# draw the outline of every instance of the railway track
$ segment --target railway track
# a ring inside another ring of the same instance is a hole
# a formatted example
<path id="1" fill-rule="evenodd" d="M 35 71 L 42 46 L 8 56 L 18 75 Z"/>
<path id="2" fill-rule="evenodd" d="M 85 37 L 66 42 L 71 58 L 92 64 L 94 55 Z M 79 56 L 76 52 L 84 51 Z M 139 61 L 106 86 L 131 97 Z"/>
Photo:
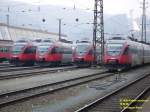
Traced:
<path id="1" fill-rule="evenodd" d="M 47 66 L 43 67 L 37 65 L 33 66 L 20 66 L 16 67 L 15 65 L 10 65 L 12 64 L 5 66 L 0 66 L 0 72 L 7 72 L 16 71 L 27 70 L 25 69 L 30 70 L 37 68 L 49 68 Z M 67 65 L 62 65 L 58 67 L 65 66 L 69 66 Z M 54 67 L 50 67 L 53 68 L 57 66 L 52 66 Z"/>
<path id="2" fill-rule="evenodd" d="M 60 82 L 56 82 L 54 83 L 42 85 L 35 87 L 30 88 L 17 91 L 12 91 L 4 94 L 0 94 L 0 107 L 6 106 L 14 102 L 21 101 L 19 100 L 24 100 L 28 98 L 34 97 L 42 94 L 49 93 L 60 90 L 71 87 L 77 85 L 78 85 L 91 81 L 100 79 L 114 75 L 113 73 L 107 73 L 107 71 L 103 71 L 103 72 L 98 73 L 80 77 L 66 80 Z"/>
<path id="3" fill-rule="evenodd" d="M 0 63 L 0 66 L 4 66 L 9 65 L 9 63 Z"/>
<path id="4" fill-rule="evenodd" d="M 6 65 L 0 65 L 0 69 L 6 68 L 9 67 L 7 68 L 12 67 L 16 67 L 13 65 L 8 64 Z"/>
<path id="5" fill-rule="evenodd" d="M 131 112 L 135 111 L 136 106 L 135 104 L 131 110 L 130 106 L 132 106 L 132 100 L 136 100 L 140 98 L 140 96 L 144 94 L 145 92 L 149 90 L 150 81 L 150 77 L 149 73 L 146 74 L 142 74 L 141 77 L 138 78 L 133 81 L 129 82 L 128 84 L 124 85 L 119 88 L 118 88 L 110 93 L 109 93 L 102 97 L 97 99 L 89 104 L 88 104 L 81 108 L 75 111 L 76 112 L 128 112 L 132 111 Z M 128 101 L 129 102 L 125 102 L 126 98 Z M 144 100 L 143 98 L 142 100 Z"/>
<path id="6" fill-rule="evenodd" d="M 132 112 L 132 108 L 131 110 L 130 107 L 141 107 L 142 105 L 145 101 L 148 102 L 147 98 L 149 97 L 150 93 L 150 86 L 149 86 L 146 88 L 134 99 L 132 100 L 137 101 L 144 100 L 144 102 L 139 102 L 141 103 L 137 102 L 139 103 L 135 102 L 132 102 L 125 108 L 120 112 Z M 138 110 L 137 108 L 136 110 Z"/>
<path id="7" fill-rule="evenodd" d="M 30 70 L 38 68 L 42 68 L 38 66 L 22 67 L 16 67 L 12 65 L 12 66 L 1 67 L 3 68 L 0 67 L 0 72 L 8 72 L 17 71 L 26 70 Z"/>
<path id="8" fill-rule="evenodd" d="M 17 78 L 30 76 L 46 73 L 54 73 L 60 71 L 58 72 L 62 71 L 66 71 L 70 70 L 77 69 L 76 66 L 72 66 L 68 67 L 64 67 L 50 68 L 41 68 L 39 69 L 38 67 L 32 68 L 31 67 L 28 71 L 28 67 L 27 70 L 24 70 L 20 71 L 22 70 L 16 71 L 14 71 L 12 72 L 13 71 L 5 72 L 0 73 L 0 80 L 8 79 Z"/>

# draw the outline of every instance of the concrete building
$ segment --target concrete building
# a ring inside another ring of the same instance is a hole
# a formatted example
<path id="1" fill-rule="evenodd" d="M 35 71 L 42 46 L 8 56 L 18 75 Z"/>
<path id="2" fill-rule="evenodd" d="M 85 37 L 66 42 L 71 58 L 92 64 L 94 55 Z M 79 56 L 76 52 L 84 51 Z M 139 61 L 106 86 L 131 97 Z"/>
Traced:
<path id="1" fill-rule="evenodd" d="M 57 40 L 59 39 L 59 34 L 57 33 L 55 33 L 44 31 L 32 29 L 19 27 L 14 26 L 10 26 L 6 24 L 2 23 L 0 23 L 0 39 L 8 40 L 12 39 L 10 40 L 16 40 L 24 38 L 26 39 L 30 39 L 45 38 L 51 38 Z M 62 38 L 67 38 L 67 35 L 62 34 L 61 37 Z"/>

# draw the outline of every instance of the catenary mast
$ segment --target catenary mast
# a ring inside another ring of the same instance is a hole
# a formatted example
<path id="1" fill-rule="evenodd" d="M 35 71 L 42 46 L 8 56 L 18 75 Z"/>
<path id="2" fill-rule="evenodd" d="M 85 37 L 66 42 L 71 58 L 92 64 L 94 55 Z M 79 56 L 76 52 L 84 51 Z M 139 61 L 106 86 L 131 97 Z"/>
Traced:
<path id="1" fill-rule="evenodd" d="M 101 44 L 101 62 L 103 63 L 102 59 L 103 61 L 104 51 L 104 26 L 103 11 L 103 0 L 95 0 L 94 11 L 94 21 L 93 25 L 94 23 L 93 28 L 93 40 L 94 54 L 94 62 L 96 62 L 96 46 L 100 44 Z"/>

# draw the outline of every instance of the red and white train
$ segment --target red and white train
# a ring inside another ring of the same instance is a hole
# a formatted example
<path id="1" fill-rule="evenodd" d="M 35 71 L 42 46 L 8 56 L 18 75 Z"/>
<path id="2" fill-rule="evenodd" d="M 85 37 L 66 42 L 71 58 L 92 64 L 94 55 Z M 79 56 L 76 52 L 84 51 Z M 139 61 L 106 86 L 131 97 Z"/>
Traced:
<path id="1" fill-rule="evenodd" d="M 50 39 L 46 39 L 44 40 L 38 45 L 36 55 L 36 63 L 41 66 L 48 66 L 55 65 L 68 64 L 72 64 L 72 43 L 73 42 L 62 39 L 59 41 L 55 41 Z"/>
<path id="2" fill-rule="evenodd" d="M 92 43 L 88 41 L 80 41 L 76 43 L 76 46 L 73 53 L 73 60 L 74 64 L 78 66 L 78 67 L 91 66 L 92 62 L 93 64 L 94 58 L 94 51 Z M 95 47 L 97 48 L 96 51 L 96 58 L 97 62 L 100 62 L 100 57 L 101 51 L 100 46 Z"/>
<path id="3" fill-rule="evenodd" d="M 10 58 L 9 62 L 12 64 L 16 65 L 17 66 L 30 65 L 34 65 L 34 64 L 36 60 L 36 46 L 35 42 L 33 42 L 25 40 L 18 40 L 20 41 L 16 41 L 13 46 L 12 49 L 11 53 L 10 54 Z"/>
<path id="4" fill-rule="evenodd" d="M 105 66 L 111 70 L 112 69 L 116 69 L 121 68 L 121 69 L 145 64 L 150 62 L 150 45 L 141 42 L 129 40 L 130 39 L 124 39 L 120 37 L 114 37 L 113 39 L 107 40 L 105 50 L 104 58 L 104 62 Z"/>
<path id="5" fill-rule="evenodd" d="M 11 49 L 13 44 L 13 41 L 11 40 L 0 40 L 0 62 L 2 62 L 8 60 L 9 60 L 10 56 Z"/>

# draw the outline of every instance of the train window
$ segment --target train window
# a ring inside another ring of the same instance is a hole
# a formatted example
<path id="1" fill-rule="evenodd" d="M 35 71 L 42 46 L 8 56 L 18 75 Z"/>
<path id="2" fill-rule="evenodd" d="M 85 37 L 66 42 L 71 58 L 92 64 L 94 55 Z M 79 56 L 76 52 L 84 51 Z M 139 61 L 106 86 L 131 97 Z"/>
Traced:
<path id="1" fill-rule="evenodd" d="M 64 49 L 63 53 L 66 54 L 72 54 L 72 49 L 68 48 L 64 48 Z"/>
<path id="2" fill-rule="evenodd" d="M 36 53 L 36 47 L 34 46 L 30 47 L 27 47 L 24 52 L 26 54 L 32 53 Z"/>
<path id="3" fill-rule="evenodd" d="M 62 52 L 62 49 L 58 47 L 54 47 L 53 49 L 52 47 L 51 54 L 60 53 Z"/>
<path id="4" fill-rule="evenodd" d="M 58 47 L 55 48 L 56 53 L 61 53 L 61 49 Z"/>
<path id="5" fill-rule="evenodd" d="M 31 52 L 34 53 L 36 53 L 36 47 L 34 46 L 31 47 Z"/>
<path id="6" fill-rule="evenodd" d="M 136 54 L 136 52 L 137 52 L 135 47 L 132 48 L 132 53 Z"/>

